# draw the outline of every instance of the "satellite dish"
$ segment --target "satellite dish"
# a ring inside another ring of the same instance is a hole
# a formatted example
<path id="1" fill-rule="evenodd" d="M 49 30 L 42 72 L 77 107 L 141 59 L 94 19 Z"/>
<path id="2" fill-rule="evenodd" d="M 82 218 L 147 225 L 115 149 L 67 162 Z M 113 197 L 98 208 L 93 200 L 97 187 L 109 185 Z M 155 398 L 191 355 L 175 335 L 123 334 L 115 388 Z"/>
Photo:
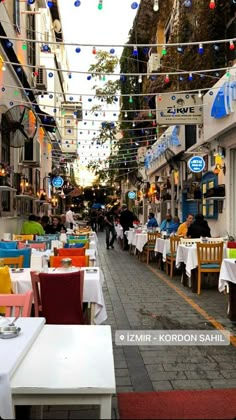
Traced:
<path id="1" fill-rule="evenodd" d="M 56 19 L 53 21 L 53 28 L 56 33 L 61 33 L 62 31 L 61 23 L 60 20 Z"/>

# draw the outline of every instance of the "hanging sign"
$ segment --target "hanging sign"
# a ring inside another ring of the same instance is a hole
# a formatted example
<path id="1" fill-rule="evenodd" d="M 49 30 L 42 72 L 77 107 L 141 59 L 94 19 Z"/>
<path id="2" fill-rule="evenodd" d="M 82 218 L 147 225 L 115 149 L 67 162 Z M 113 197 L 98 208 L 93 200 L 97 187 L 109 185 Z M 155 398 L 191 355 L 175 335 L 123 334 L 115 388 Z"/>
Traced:
<path id="1" fill-rule="evenodd" d="M 204 170 L 205 166 L 205 160 L 200 156 L 194 156 L 188 160 L 188 166 L 191 172 L 196 173 L 202 172 Z"/>
<path id="2" fill-rule="evenodd" d="M 128 194 L 128 198 L 131 199 L 135 199 L 136 197 L 136 193 L 133 191 L 129 191 Z"/>
<path id="3" fill-rule="evenodd" d="M 63 178 L 59 176 L 55 177 L 52 180 L 52 186 L 54 186 L 56 188 L 61 188 L 63 186 L 64 182 Z"/>
<path id="4" fill-rule="evenodd" d="M 156 96 L 157 122 L 160 125 L 164 124 L 173 125 L 203 124 L 202 99 L 196 94 L 192 94 L 175 94 L 174 95 L 162 94 Z"/>

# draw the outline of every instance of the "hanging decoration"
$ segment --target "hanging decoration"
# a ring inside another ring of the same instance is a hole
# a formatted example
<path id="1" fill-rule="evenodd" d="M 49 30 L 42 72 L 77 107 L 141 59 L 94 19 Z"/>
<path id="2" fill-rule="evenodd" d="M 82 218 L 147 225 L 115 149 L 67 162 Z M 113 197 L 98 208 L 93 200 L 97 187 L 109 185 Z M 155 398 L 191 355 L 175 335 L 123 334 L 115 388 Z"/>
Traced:
<path id="1" fill-rule="evenodd" d="M 103 8 L 103 0 L 99 0 L 98 6 L 98 10 L 102 10 Z"/>
<path id="2" fill-rule="evenodd" d="M 131 5 L 131 9 L 135 10 L 136 9 L 140 6 L 139 5 L 137 2 L 133 2 Z"/>

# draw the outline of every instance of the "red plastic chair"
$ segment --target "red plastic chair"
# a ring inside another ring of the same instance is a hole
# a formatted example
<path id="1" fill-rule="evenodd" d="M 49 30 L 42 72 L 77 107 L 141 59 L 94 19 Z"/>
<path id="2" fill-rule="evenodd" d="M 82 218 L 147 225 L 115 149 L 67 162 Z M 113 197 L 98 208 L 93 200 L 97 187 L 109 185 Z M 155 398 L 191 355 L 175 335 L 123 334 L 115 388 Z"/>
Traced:
<path id="1" fill-rule="evenodd" d="M 72 261 L 72 266 L 79 267 L 87 267 L 89 264 L 89 257 L 87 256 L 71 256 L 70 254 L 70 257 Z M 50 259 L 50 267 L 61 267 L 62 265 L 61 260 L 65 258 L 65 256 L 51 256 Z"/>
<path id="2" fill-rule="evenodd" d="M 35 316 L 45 316 L 47 324 L 83 324 L 85 320 L 83 312 L 83 296 L 84 274 L 83 272 L 78 271 L 76 272 L 72 272 L 60 274 L 54 274 L 31 272 L 31 279 L 34 296 Z"/>
<path id="3" fill-rule="evenodd" d="M 28 291 L 24 294 L 0 294 L 0 306 L 4 307 L 5 316 L 9 317 L 13 316 L 16 317 L 20 316 L 21 317 L 30 317 L 32 305 L 33 293 L 32 291 Z"/>
<path id="4" fill-rule="evenodd" d="M 85 256 L 85 248 L 60 248 L 56 251 L 58 252 L 58 256 L 68 257 L 75 256 Z"/>

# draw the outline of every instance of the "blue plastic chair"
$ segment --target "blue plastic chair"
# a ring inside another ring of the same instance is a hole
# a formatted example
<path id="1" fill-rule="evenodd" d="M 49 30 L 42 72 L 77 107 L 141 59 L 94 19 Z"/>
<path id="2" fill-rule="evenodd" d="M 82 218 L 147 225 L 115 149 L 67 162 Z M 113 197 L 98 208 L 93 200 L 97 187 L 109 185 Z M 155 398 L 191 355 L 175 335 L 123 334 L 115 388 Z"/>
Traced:
<path id="1" fill-rule="evenodd" d="M 48 240 L 59 240 L 59 234 L 49 234 L 47 235 L 41 235 L 43 236 L 36 235 L 35 240 L 38 241 L 42 241 L 44 242 Z"/>
<path id="2" fill-rule="evenodd" d="M 64 248 L 83 248 L 85 244 L 83 243 L 75 243 L 73 244 L 65 243 Z"/>
<path id="3" fill-rule="evenodd" d="M 8 242 L 0 241 L 0 249 L 17 249 L 17 241 L 10 241 Z"/>
<path id="4" fill-rule="evenodd" d="M 22 255 L 24 256 L 23 267 L 26 268 L 30 268 L 31 258 L 31 250 L 30 248 L 26 248 L 24 249 L 0 249 L 0 258 L 7 258 L 18 257 Z"/>

